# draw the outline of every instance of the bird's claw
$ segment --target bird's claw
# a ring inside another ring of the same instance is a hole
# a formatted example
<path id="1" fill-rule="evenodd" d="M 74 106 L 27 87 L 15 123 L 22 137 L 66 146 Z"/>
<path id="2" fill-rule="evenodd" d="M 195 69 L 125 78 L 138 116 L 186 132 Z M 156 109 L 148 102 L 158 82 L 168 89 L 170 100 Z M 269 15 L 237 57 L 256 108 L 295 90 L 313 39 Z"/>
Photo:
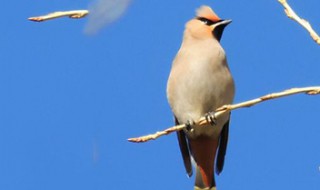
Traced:
<path id="1" fill-rule="evenodd" d="M 215 112 L 209 112 L 205 114 L 205 117 L 208 123 L 209 123 L 213 126 L 215 126 L 217 124 L 217 120 L 215 116 Z"/>
<path id="2" fill-rule="evenodd" d="M 193 127 L 195 124 L 196 123 L 192 120 L 187 120 L 186 125 L 185 123 L 187 131 L 192 132 L 193 131 Z"/>

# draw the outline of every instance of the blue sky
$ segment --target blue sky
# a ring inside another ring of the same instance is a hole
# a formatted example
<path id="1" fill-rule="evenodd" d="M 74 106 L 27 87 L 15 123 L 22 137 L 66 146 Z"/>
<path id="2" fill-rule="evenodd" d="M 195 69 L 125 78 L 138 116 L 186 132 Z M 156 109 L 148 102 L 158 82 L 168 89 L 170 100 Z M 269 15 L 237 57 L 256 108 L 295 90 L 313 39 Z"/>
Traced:
<path id="1" fill-rule="evenodd" d="M 211 6 L 223 18 L 233 18 L 233 23 L 227 27 L 222 40 L 237 87 L 235 102 L 247 100 L 272 92 L 280 91 L 288 88 L 319 85 L 320 56 L 318 47 L 303 28 L 284 15 L 282 6 L 275 0 L 253 1 L 165 1 L 133 0 L 123 16 L 94 35 L 85 35 L 84 30 L 89 18 L 74 20 L 64 18 L 41 23 L 30 22 L 26 18 L 58 10 L 85 9 L 91 4 L 86 1 L 6 1 L 1 11 L 0 60 L 0 190 L 37 190 L 76 189 L 80 190 L 131 189 L 192 189 L 194 180 L 186 178 L 175 134 L 144 144 L 127 143 L 126 138 L 147 134 L 172 126 L 173 118 L 165 96 L 166 83 L 172 61 L 180 45 L 185 22 L 194 16 L 195 9 L 204 4 Z M 234 111 L 232 115 L 229 146 L 224 171 L 216 180 L 220 190 L 242 189 L 246 190 L 267 189 L 320 190 L 319 112 L 320 96 L 297 95 L 264 103 L 251 108 Z M 320 0 L 303 1 L 291 0 L 289 2 L 297 13 L 311 22 L 316 31 L 320 31 Z"/>

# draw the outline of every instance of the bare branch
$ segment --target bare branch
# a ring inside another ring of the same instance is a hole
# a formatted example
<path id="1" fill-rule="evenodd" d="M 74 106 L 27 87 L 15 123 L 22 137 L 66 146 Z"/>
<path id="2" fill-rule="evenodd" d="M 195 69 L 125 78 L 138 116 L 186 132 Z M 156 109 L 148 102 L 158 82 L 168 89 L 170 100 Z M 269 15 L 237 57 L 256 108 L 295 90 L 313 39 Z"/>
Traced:
<path id="1" fill-rule="evenodd" d="M 320 45 L 320 38 L 319 36 L 314 30 L 308 21 L 299 17 L 293 10 L 289 5 L 287 2 L 287 0 L 278 0 L 283 6 L 286 9 L 284 10 L 287 16 L 291 19 L 297 22 L 307 30 L 310 34 L 310 35 L 315 42 Z"/>
<path id="2" fill-rule="evenodd" d="M 87 10 L 73 10 L 71 11 L 61 11 L 50 13 L 46 15 L 33 17 L 28 18 L 28 20 L 38 22 L 46 21 L 52 19 L 54 19 L 67 16 L 70 18 L 77 19 L 82 18 L 88 15 L 89 13 L 89 11 Z"/>
<path id="3" fill-rule="evenodd" d="M 217 118 L 224 114 L 233 110 L 246 107 L 250 107 L 259 103 L 269 100 L 283 97 L 300 93 L 304 93 L 308 95 L 315 95 L 320 94 L 320 86 L 313 86 L 315 87 L 294 88 L 279 92 L 268 94 L 258 98 L 243 102 L 237 104 L 227 105 L 222 106 L 215 110 L 215 117 Z M 150 140 L 154 140 L 164 135 L 167 135 L 173 132 L 182 130 L 182 129 L 186 128 L 186 124 L 181 124 L 183 125 L 179 125 L 168 128 L 162 131 L 156 132 L 156 133 L 140 137 L 134 138 L 129 138 L 128 141 L 137 143 L 146 142 Z M 200 127 L 204 125 L 208 124 L 206 118 L 202 117 L 195 123 L 196 127 Z"/>

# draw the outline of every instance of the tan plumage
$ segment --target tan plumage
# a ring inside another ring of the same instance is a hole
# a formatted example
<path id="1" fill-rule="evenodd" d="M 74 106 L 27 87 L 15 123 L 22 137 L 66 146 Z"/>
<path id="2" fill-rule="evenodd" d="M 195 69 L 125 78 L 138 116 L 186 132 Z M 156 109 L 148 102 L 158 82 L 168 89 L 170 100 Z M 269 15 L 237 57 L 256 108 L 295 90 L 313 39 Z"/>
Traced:
<path id="1" fill-rule="evenodd" d="M 209 112 L 213 111 L 220 106 L 232 103 L 234 95 L 234 83 L 228 67 L 224 51 L 219 42 L 223 31 L 224 27 L 232 21 L 222 20 L 207 6 L 202 6 L 197 11 L 197 16 L 186 24 L 183 41 L 179 50 L 173 62 L 172 67 L 167 86 L 167 95 L 169 103 L 176 119 L 176 123 L 185 123 L 198 120 L 202 116 Z M 229 114 L 218 118 L 215 126 L 208 125 L 200 128 L 195 128 L 191 131 L 187 130 L 178 133 L 179 144 L 183 157 L 185 166 L 188 174 L 192 175 L 192 170 L 190 158 L 191 153 L 196 163 L 196 178 L 195 189 L 215 189 L 214 172 L 214 161 L 218 152 L 216 167 L 217 172 L 220 173 L 223 167 L 225 153 L 228 133 Z"/>
<path id="2" fill-rule="evenodd" d="M 201 6 L 200 8 L 196 10 L 196 13 L 197 17 L 204 17 L 208 19 L 213 21 L 217 21 L 221 20 L 211 8 L 207 6 Z"/>

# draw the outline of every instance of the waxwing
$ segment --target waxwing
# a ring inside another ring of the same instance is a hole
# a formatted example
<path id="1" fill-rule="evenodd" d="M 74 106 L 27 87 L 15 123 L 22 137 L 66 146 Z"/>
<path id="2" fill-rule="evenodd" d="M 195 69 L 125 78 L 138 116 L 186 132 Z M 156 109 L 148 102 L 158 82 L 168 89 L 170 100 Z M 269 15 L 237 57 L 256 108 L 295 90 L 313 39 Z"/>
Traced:
<path id="1" fill-rule="evenodd" d="M 192 167 L 191 163 L 192 157 L 195 162 L 196 173 L 195 186 L 195 190 L 206 189 L 215 190 L 216 186 L 214 178 L 214 170 L 218 175 L 222 171 L 226 152 L 228 137 L 230 114 L 225 114 L 215 119 L 213 112 L 219 107 L 226 104 L 231 104 L 234 98 L 235 88 L 233 79 L 227 64 L 227 61 L 224 49 L 220 46 L 220 41 L 224 28 L 232 21 L 220 19 L 209 6 L 201 6 L 196 12 L 196 17 L 186 23 L 183 39 L 181 46 L 173 62 L 167 85 L 167 97 L 171 108 L 174 115 L 176 124 L 188 124 L 185 130 L 177 132 L 178 140 L 184 163 L 188 175 L 192 176 Z M 198 127 L 193 123 L 203 116 L 206 116 L 209 124 L 205 126 Z"/>

